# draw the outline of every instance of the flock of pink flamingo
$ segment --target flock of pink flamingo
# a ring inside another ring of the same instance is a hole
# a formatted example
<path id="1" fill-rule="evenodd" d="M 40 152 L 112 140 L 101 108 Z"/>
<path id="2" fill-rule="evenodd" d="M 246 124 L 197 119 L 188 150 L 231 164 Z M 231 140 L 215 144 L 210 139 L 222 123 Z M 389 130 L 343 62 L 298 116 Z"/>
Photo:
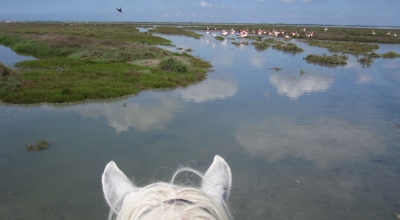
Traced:
<path id="1" fill-rule="evenodd" d="M 252 34 L 257 34 L 260 38 L 264 35 L 273 36 L 278 37 L 279 36 L 287 38 L 287 39 L 299 37 L 301 32 L 293 31 L 285 34 L 285 30 L 284 32 L 281 28 L 281 31 L 273 29 L 272 31 L 263 29 L 258 29 L 256 32 L 253 28 Z M 223 36 L 232 35 L 234 35 L 242 37 L 246 37 L 251 32 L 247 29 L 236 31 L 233 27 L 229 32 L 225 29 L 221 30 L 220 34 Z M 308 38 L 313 36 L 315 32 L 314 31 L 310 32 L 306 32 L 307 28 L 301 28 L 302 34 L 303 32 L 307 38 L 308 36 Z M 218 36 L 216 34 L 211 31 L 210 30 L 208 26 L 206 32 L 206 33 L 214 36 Z M 323 30 L 327 31 L 327 27 Z M 215 30 L 217 30 L 216 27 Z"/>
<path id="2" fill-rule="evenodd" d="M 303 34 L 308 38 L 313 37 L 313 36 L 315 32 L 314 31 L 310 32 L 307 32 L 307 28 L 301 28 L 300 31 L 302 32 L 293 31 L 285 34 L 285 33 L 286 32 L 281 29 L 280 31 L 273 29 L 272 31 L 263 29 L 265 30 L 258 29 L 256 32 L 253 28 L 252 34 L 257 34 L 260 38 L 264 35 L 272 36 L 279 37 L 277 36 L 283 37 L 288 39 L 293 38 L 297 38 L 301 35 L 299 34 Z M 237 31 L 235 31 L 233 27 L 229 32 L 225 29 L 224 29 L 219 33 L 223 36 L 232 35 L 234 35 L 242 37 L 247 37 L 250 32 L 250 31 L 246 29 Z M 210 30 L 208 26 L 207 29 L 206 33 L 214 36 L 218 36 L 216 34 L 211 31 Z M 395 32 L 392 36 L 396 37 L 398 36 Z M 374 35 L 376 34 L 374 30 L 372 30 L 372 34 Z M 324 31 L 326 31 L 329 29 L 325 26 Z M 391 35 L 391 34 L 390 30 L 387 34 L 387 35 Z M 216 27 L 214 31 L 217 31 Z"/>

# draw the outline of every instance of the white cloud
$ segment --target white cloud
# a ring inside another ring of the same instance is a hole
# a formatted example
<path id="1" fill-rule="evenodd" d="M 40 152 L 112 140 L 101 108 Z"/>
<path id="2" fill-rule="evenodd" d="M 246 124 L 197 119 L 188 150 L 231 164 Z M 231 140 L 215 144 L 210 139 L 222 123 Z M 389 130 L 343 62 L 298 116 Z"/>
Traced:
<path id="1" fill-rule="evenodd" d="M 300 0 L 303 2 L 312 2 L 312 0 Z"/>
<path id="2" fill-rule="evenodd" d="M 208 3 L 204 1 L 201 1 L 200 6 L 203 7 L 212 7 L 212 4 Z"/>
<path id="3" fill-rule="evenodd" d="M 342 18 L 341 15 L 335 15 L 334 18 Z"/>

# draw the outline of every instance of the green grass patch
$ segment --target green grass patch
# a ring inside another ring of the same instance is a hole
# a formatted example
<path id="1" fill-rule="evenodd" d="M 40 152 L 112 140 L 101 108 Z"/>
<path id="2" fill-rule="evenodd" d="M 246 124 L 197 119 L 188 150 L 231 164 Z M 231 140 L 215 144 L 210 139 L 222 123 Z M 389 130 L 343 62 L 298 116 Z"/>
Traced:
<path id="1" fill-rule="evenodd" d="M 260 42 L 256 41 L 251 43 L 255 48 L 256 50 L 261 51 L 265 50 L 271 46 L 272 45 L 267 43 L 263 41 Z"/>
<path id="2" fill-rule="evenodd" d="M 203 35 L 196 33 L 194 31 L 182 28 L 174 27 L 157 26 L 157 27 L 147 30 L 151 33 L 156 33 L 174 35 L 181 35 L 189 37 L 192 37 L 196 39 L 200 39 L 201 35 L 202 37 Z"/>
<path id="3" fill-rule="evenodd" d="M 399 58 L 400 56 L 400 54 L 398 54 L 394 52 L 388 52 L 381 55 L 382 58 L 388 58 L 392 59 L 395 58 Z"/>
<path id="4" fill-rule="evenodd" d="M 308 63 L 310 63 L 319 64 L 325 66 L 333 66 L 346 65 L 347 63 L 348 56 L 346 55 L 342 55 L 334 54 L 330 56 L 326 55 L 327 54 L 319 55 L 311 54 L 304 58 Z"/>
<path id="5" fill-rule="evenodd" d="M 338 52 L 354 54 L 362 54 L 372 52 L 375 50 L 379 49 L 379 46 L 375 44 L 371 44 L 354 42 L 345 42 L 325 41 L 315 40 L 311 40 L 306 42 L 312 46 L 316 46 L 326 48 L 330 51 L 333 52 Z"/>
<path id="6" fill-rule="evenodd" d="M 236 46 L 244 45 L 248 45 L 249 43 L 246 41 L 243 41 L 239 42 L 232 42 L 230 43 Z"/>
<path id="7" fill-rule="evenodd" d="M 28 38 L 36 36 L 46 35 L 48 36 L 54 34 L 75 37 L 97 39 L 106 39 L 125 42 L 154 45 L 170 45 L 171 41 L 158 36 L 154 36 L 150 33 L 144 32 L 140 32 L 135 26 L 122 23 L 78 23 L 74 24 L 66 23 L 48 23 L 50 22 L 43 23 L 39 22 L 35 23 L 0 23 L 0 35 L 8 35 L 12 34 L 15 36 L 24 37 L 28 36 Z"/>
<path id="8" fill-rule="evenodd" d="M 215 39 L 221 41 L 225 40 L 225 38 L 221 36 L 215 36 Z"/>
<path id="9" fill-rule="evenodd" d="M 128 63 L 110 63 L 87 60 L 79 60 L 64 58 L 52 58 L 30 61 L 25 61 L 17 64 L 16 66 L 21 69 L 21 76 L 9 76 L 1 78 L 1 83 L 0 98 L 3 102 L 20 104 L 33 103 L 41 103 L 45 102 L 52 103 L 78 102 L 87 99 L 102 99 L 113 98 L 137 93 L 143 90 L 171 88 L 181 86 L 187 86 L 191 84 L 205 79 L 206 75 L 206 70 L 200 66 L 208 66 L 199 60 L 198 64 L 189 62 L 194 58 L 185 56 L 172 59 L 174 61 L 171 69 L 162 69 L 158 67 L 152 67 L 135 65 Z M 185 61 L 176 61 L 179 59 Z"/>
<path id="10" fill-rule="evenodd" d="M 0 30 L 0 43 L 11 47 L 12 49 L 39 57 L 39 60 L 24 61 L 16 64 L 16 68 L 10 68 L 0 64 L 1 75 L 0 82 L 0 98 L 2 102 L 22 104 L 33 103 L 53 103 L 76 102 L 88 99 L 102 99 L 113 98 L 137 93 L 143 90 L 172 88 L 180 86 L 186 86 L 205 79 L 207 70 L 211 67 L 210 63 L 199 58 L 194 57 L 186 53 L 175 53 L 147 44 L 106 38 L 102 39 L 98 38 L 98 33 L 94 32 L 92 37 L 62 35 L 57 33 L 47 33 L 51 31 L 46 29 L 39 34 L 31 33 L 17 36 L 13 33 L 2 35 Z M 103 28 L 108 30 L 108 26 Z"/>
<path id="11" fill-rule="evenodd" d="M 297 53 L 305 51 L 302 48 L 298 47 L 294 44 L 293 43 L 289 43 L 287 44 L 276 44 L 271 47 L 274 49 L 280 50 L 282 51 L 292 53 Z"/>

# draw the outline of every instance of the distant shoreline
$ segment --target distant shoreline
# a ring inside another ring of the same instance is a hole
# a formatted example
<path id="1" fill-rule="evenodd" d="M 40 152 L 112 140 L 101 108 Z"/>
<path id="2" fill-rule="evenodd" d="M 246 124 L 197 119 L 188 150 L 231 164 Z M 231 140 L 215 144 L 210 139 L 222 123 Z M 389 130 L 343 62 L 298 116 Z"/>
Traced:
<path id="1" fill-rule="evenodd" d="M 121 24 L 131 24 L 156 25 L 154 24 L 161 25 L 169 25 L 173 24 L 174 26 L 185 25 L 198 26 L 211 25 L 209 24 L 216 25 L 258 25 L 256 24 L 265 25 L 269 25 L 292 26 L 298 26 L 327 27 L 350 28 L 365 28 L 386 29 L 400 29 L 400 26 L 390 26 L 368 25 L 350 25 L 328 24 L 297 24 L 275 23 L 240 23 L 234 22 L 230 23 L 222 22 L 221 23 L 217 22 L 162 22 L 140 21 L 117 21 L 119 22 L 114 21 L 110 22 L 111 21 L 20 21 L 4 20 L 0 20 L 0 23 L 98 23 Z"/>

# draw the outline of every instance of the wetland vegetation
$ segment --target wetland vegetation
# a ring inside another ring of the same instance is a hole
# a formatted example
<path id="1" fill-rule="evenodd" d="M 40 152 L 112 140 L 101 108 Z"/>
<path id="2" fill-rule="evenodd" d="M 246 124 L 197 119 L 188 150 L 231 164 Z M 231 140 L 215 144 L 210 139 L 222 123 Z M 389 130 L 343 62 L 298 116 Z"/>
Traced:
<path id="1" fill-rule="evenodd" d="M 280 50 L 285 52 L 294 53 L 302 52 L 305 51 L 301 48 L 292 43 L 287 43 L 289 44 L 276 44 L 271 47 L 274 49 Z"/>
<path id="2" fill-rule="evenodd" d="M 49 148 L 49 143 L 44 139 L 40 139 L 39 141 L 38 139 L 35 145 L 31 145 L 33 144 L 31 143 L 27 145 L 26 144 L 26 148 L 29 152 L 30 150 L 39 151 L 44 150 Z"/>
<path id="3" fill-rule="evenodd" d="M 142 90 L 171 88 L 181 86 L 186 86 L 205 79 L 207 70 L 211 67 L 210 63 L 185 53 L 174 53 L 157 47 L 151 44 L 170 45 L 170 41 L 147 33 L 139 32 L 135 27 L 127 25 L 105 25 L 85 24 L 81 25 L 49 24 L 12 24 L 0 23 L 0 43 L 17 52 L 33 55 L 40 58 L 39 60 L 26 61 L 15 64 L 17 69 L 3 68 L 0 80 L 0 100 L 4 102 L 21 104 L 46 102 L 53 103 L 76 102 L 86 99 L 100 99 L 113 98 L 137 93 Z M 173 69 L 165 69 L 162 60 L 170 59 L 174 60 Z M 88 26 L 89 31 L 84 30 L 83 26 Z"/>
<path id="4" fill-rule="evenodd" d="M 348 55 L 342 55 L 334 54 L 330 56 L 325 54 L 320 55 L 312 54 L 311 54 L 304 58 L 307 62 L 312 63 L 324 65 L 330 65 L 334 66 L 343 65 L 347 64 Z"/>
<path id="5" fill-rule="evenodd" d="M 256 50 L 260 51 L 265 50 L 271 46 L 271 44 L 269 44 L 264 41 L 256 41 L 251 43 L 255 48 Z"/>
<path id="6" fill-rule="evenodd" d="M 199 39 L 202 35 L 193 31 L 209 28 L 216 31 L 224 29 L 273 30 L 279 30 L 286 33 L 298 33 L 297 37 L 310 45 L 325 48 L 334 53 L 345 53 L 357 55 L 364 55 L 358 61 L 364 64 L 371 63 L 374 58 L 398 58 L 400 55 L 394 52 L 390 52 L 380 55 L 372 52 L 380 47 L 370 42 L 383 43 L 400 43 L 399 38 L 386 33 L 394 30 L 387 29 L 375 30 L 372 35 L 370 28 L 358 28 L 330 27 L 326 32 L 323 27 L 314 26 L 306 27 L 292 25 L 252 24 L 201 24 L 183 26 L 169 23 L 159 23 L 155 25 L 151 23 L 64 23 L 39 22 L 35 23 L 0 23 L 0 44 L 7 46 L 17 52 L 35 56 L 38 60 L 20 62 L 16 64 L 16 68 L 11 68 L 1 65 L 0 92 L 0 101 L 10 103 L 34 103 L 49 102 L 53 103 L 76 102 L 88 99 L 102 99 L 118 97 L 137 93 L 143 90 L 172 88 L 180 86 L 186 86 L 205 79 L 207 70 L 211 67 L 210 63 L 187 54 L 191 49 L 180 48 L 180 53 L 171 52 L 160 48 L 155 45 L 171 45 L 171 41 L 151 34 L 156 33 L 187 36 Z M 297 53 L 304 50 L 292 43 L 286 43 L 279 38 L 249 35 L 245 38 L 253 40 L 252 44 L 256 50 L 262 51 L 269 47 L 286 52 Z M 335 54 L 331 56 L 313 54 L 306 57 L 307 62 L 325 65 L 346 65 L 346 56 Z M 148 32 L 140 32 L 136 27 L 148 27 Z M 237 46 L 250 43 L 243 41 L 231 43 Z M 216 40 L 226 40 L 224 36 L 215 36 Z M 316 32 L 311 38 L 305 34 L 308 32 Z"/>
<path id="7" fill-rule="evenodd" d="M 310 40 L 306 42 L 312 46 L 316 46 L 326 48 L 330 51 L 333 52 L 339 52 L 353 54 L 362 54 L 370 52 L 372 52 L 377 49 L 379 49 L 379 46 L 375 44 L 371 44 L 354 42 L 342 42 L 328 41 L 314 40 Z"/>

